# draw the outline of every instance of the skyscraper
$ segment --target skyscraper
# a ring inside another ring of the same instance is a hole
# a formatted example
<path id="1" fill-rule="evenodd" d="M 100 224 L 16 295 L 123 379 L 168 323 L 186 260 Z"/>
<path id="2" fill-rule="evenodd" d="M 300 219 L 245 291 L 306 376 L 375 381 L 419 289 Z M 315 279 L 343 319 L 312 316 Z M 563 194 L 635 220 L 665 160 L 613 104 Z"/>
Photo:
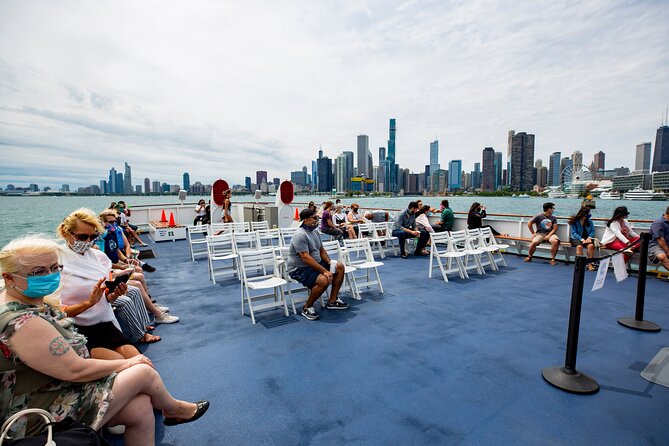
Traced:
<path id="1" fill-rule="evenodd" d="M 658 128 L 656 135 L 655 148 L 653 159 L 652 172 L 660 172 L 669 171 L 669 126 L 665 125 Z"/>
<path id="2" fill-rule="evenodd" d="M 249 191 L 251 191 L 252 187 L 252 184 L 251 177 L 247 176 L 245 178 L 245 188 Z"/>
<path id="3" fill-rule="evenodd" d="M 439 146 L 438 139 L 430 143 L 430 171 L 435 172 L 440 169 L 439 160 L 438 162 L 439 152 Z"/>
<path id="4" fill-rule="evenodd" d="M 184 190 L 188 191 L 190 187 L 190 181 L 189 174 L 188 172 L 184 172 L 183 175 L 183 190 Z"/>
<path id="5" fill-rule="evenodd" d="M 344 192 L 350 190 L 350 181 L 352 176 L 352 152 L 348 152 L 351 156 L 349 157 L 346 152 L 344 152 L 337 157 L 335 165 L 336 165 L 336 184 L 335 186 L 338 192 Z M 351 163 L 349 163 L 349 159 L 351 159 Z"/>
<path id="6" fill-rule="evenodd" d="M 547 184 L 549 186 L 556 186 L 560 185 L 560 172 L 561 152 L 554 152 L 549 158 L 549 166 Z"/>
<path id="7" fill-rule="evenodd" d="M 386 159 L 386 148 L 384 147 L 379 147 L 379 164 Z"/>
<path id="8" fill-rule="evenodd" d="M 109 172 L 108 181 L 108 188 L 107 193 L 112 194 L 118 193 L 117 192 L 117 187 L 116 183 L 117 177 L 117 173 L 116 168 L 112 167 Z"/>
<path id="9" fill-rule="evenodd" d="M 133 193 L 133 189 L 131 177 L 131 167 L 126 161 L 124 165 L 125 169 L 125 173 L 123 181 L 123 191 L 121 191 L 125 194 L 131 194 Z"/>
<path id="10" fill-rule="evenodd" d="M 260 189 L 260 186 L 264 180 L 265 183 L 269 182 L 266 180 L 268 179 L 267 172 L 265 171 L 256 171 L 256 180 L 257 188 Z"/>
<path id="11" fill-rule="evenodd" d="M 151 187 L 150 180 L 149 178 L 145 178 L 144 181 L 144 193 L 147 194 L 151 193 Z"/>
<path id="12" fill-rule="evenodd" d="M 476 162 L 478 163 L 474 163 L 474 169 L 471 173 L 471 187 L 475 189 L 477 189 L 481 188 L 482 179 L 481 176 L 481 163 Z"/>
<path id="13" fill-rule="evenodd" d="M 641 143 L 636 146 L 636 151 L 634 173 L 649 173 L 651 165 L 651 152 L 652 150 L 650 141 L 649 142 Z"/>
<path id="14" fill-rule="evenodd" d="M 512 135 L 511 174 L 511 189 L 515 191 L 526 191 L 531 190 L 533 186 L 534 168 L 534 155 L 535 135 L 522 132 Z"/>
<path id="15" fill-rule="evenodd" d="M 326 156 L 321 156 L 317 161 L 318 183 L 318 192 L 331 192 L 334 185 L 333 182 L 333 178 L 332 161 Z"/>
<path id="16" fill-rule="evenodd" d="M 496 175 L 495 168 L 495 150 L 491 147 L 487 147 L 483 149 L 482 158 L 482 190 L 486 192 L 490 191 L 494 191 L 496 187 L 495 182 Z"/>
<path id="17" fill-rule="evenodd" d="M 358 176 L 362 177 L 371 178 L 371 173 L 372 165 L 368 163 L 371 156 L 369 149 L 369 137 L 366 135 L 357 135 L 357 160 Z"/>
<path id="18" fill-rule="evenodd" d="M 572 164 L 573 166 L 582 165 L 583 163 L 583 153 L 577 150 L 573 152 L 572 157 Z"/>
<path id="19" fill-rule="evenodd" d="M 601 171 L 605 170 L 605 154 L 604 152 L 600 150 L 599 152 L 594 155 L 594 169 L 597 171 Z"/>
<path id="20" fill-rule="evenodd" d="M 452 191 L 458 190 L 462 188 L 462 160 L 454 160 L 449 162 L 448 178 L 448 182 L 449 190 Z"/>
<path id="21" fill-rule="evenodd" d="M 507 179 L 506 184 L 511 186 L 511 177 L 510 173 L 512 170 L 511 164 L 512 162 L 512 144 L 513 138 L 515 134 L 515 130 L 509 130 L 507 140 L 508 144 L 507 151 Z"/>
<path id="22" fill-rule="evenodd" d="M 502 152 L 495 152 L 495 186 L 494 190 L 498 190 L 503 184 L 503 171 L 505 170 L 503 167 L 503 156 Z"/>
<path id="23" fill-rule="evenodd" d="M 396 149 L 395 145 L 396 131 L 396 120 L 392 117 L 389 122 L 389 129 L 388 150 L 386 158 L 387 162 L 385 166 L 385 174 L 384 176 L 386 184 L 386 191 L 391 192 L 399 192 L 398 175 L 398 168 L 396 164 Z"/>

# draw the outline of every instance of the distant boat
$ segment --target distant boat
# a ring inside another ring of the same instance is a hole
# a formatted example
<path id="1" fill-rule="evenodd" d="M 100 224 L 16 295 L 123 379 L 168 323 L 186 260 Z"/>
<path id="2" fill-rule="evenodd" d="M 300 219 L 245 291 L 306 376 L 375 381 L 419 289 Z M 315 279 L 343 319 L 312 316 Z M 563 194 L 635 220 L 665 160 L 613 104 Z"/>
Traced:
<path id="1" fill-rule="evenodd" d="M 548 198 L 556 199 L 560 199 L 567 198 L 567 196 L 561 189 L 557 188 L 553 188 L 548 194 Z"/>
<path id="2" fill-rule="evenodd" d="M 531 197 L 527 194 L 521 194 L 517 195 L 515 194 L 511 196 L 514 198 L 528 198 Z"/>
<path id="3" fill-rule="evenodd" d="M 599 196 L 600 199 L 607 200 L 617 200 L 621 199 L 621 194 L 617 191 L 613 191 L 610 190 L 602 192 Z"/>
<path id="4" fill-rule="evenodd" d="M 640 187 L 642 186 L 638 186 L 630 191 L 624 193 L 624 199 L 629 200 L 641 201 L 645 201 L 666 200 L 667 198 L 663 193 L 659 192 L 655 192 L 651 190 L 645 190 Z"/>

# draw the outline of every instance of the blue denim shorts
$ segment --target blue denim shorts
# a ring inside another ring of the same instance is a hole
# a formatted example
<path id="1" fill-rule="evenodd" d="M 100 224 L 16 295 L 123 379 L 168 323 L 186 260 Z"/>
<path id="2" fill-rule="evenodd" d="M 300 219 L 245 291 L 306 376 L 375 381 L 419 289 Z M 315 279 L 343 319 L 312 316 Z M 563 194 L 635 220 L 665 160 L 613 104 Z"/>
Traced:
<path id="1" fill-rule="evenodd" d="M 315 270 L 310 267 L 298 267 L 289 273 L 291 278 L 299 282 L 303 285 L 308 288 L 312 288 L 316 282 L 317 278 L 321 273 Z M 319 264 L 329 271 L 330 265 L 326 261 L 321 260 Z"/>

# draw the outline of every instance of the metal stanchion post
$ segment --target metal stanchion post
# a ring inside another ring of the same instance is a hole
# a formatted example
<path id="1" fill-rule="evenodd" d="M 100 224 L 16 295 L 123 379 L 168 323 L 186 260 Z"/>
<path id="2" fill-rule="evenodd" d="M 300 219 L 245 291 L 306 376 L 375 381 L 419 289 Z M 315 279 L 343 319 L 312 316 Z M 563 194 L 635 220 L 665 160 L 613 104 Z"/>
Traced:
<path id="1" fill-rule="evenodd" d="M 593 394 L 599 391 L 599 385 L 593 378 L 576 370 L 576 361 L 577 353 L 583 290 L 584 286 L 585 268 L 587 261 L 586 257 L 580 256 L 576 257 L 573 281 L 565 361 L 565 366 L 555 366 L 544 368 L 542 372 L 542 377 L 550 384 L 562 390 L 573 393 L 582 394 Z"/>
<path id="2" fill-rule="evenodd" d="M 629 317 L 625 318 L 619 318 L 618 323 L 623 326 L 640 331 L 655 332 L 661 331 L 661 327 L 653 322 L 643 320 L 647 271 L 648 251 L 648 247 L 651 237 L 651 233 L 643 233 L 640 235 L 641 239 L 638 280 L 637 283 L 637 290 L 635 314 L 634 318 Z"/>

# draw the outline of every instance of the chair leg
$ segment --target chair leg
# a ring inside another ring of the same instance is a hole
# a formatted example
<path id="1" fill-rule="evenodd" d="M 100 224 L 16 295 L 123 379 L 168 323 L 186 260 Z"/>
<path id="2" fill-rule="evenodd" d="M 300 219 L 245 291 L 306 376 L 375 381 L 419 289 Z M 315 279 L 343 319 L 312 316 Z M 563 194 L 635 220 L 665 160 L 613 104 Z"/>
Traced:
<path id="1" fill-rule="evenodd" d="M 374 270 L 376 275 L 377 281 L 381 294 L 385 293 L 384 292 L 382 285 L 382 284 L 378 270 L 379 269 L 375 267 Z"/>

